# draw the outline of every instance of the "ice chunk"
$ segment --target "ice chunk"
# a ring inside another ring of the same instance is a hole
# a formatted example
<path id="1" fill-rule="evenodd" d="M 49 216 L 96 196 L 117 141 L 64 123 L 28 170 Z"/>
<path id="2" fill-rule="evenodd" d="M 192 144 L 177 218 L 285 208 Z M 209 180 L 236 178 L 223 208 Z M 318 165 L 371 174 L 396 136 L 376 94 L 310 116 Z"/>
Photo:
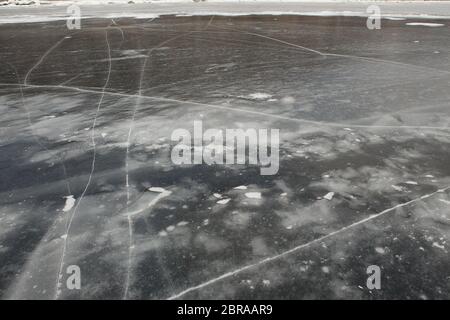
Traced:
<path id="1" fill-rule="evenodd" d="M 384 254 L 385 252 L 385 250 L 384 249 L 380 247 L 376 247 L 375 250 L 376 252 L 380 254 Z"/>
<path id="2" fill-rule="evenodd" d="M 148 189 L 149 191 L 159 193 L 163 193 L 168 191 L 161 187 L 152 187 Z"/>
<path id="3" fill-rule="evenodd" d="M 331 200 L 332 200 L 335 194 L 334 192 L 330 192 L 328 193 L 324 196 L 322 197 L 325 199 L 330 201 Z"/>
<path id="4" fill-rule="evenodd" d="M 68 195 L 70 196 L 65 197 L 66 200 L 64 208 L 62 209 L 64 213 L 70 211 L 73 207 L 75 203 L 75 200 L 73 195 Z"/>
<path id="5" fill-rule="evenodd" d="M 223 204 L 223 205 L 228 203 L 231 199 L 227 198 L 228 199 L 222 199 L 216 202 L 219 204 Z"/>
<path id="6" fill-rule="evenodd" d="M 249 192 L 245 193 L 245 195 L 247 198 L 254 199 L 261 199 L 261 193 L 259 192 Z"/>
<path id="7" fill-rule="evenodd" d="M 431 23 L 415 22 L 409 22 L 411 23 L 406 23 L 406 25 L 411 26 L 419 26 L 436 27 L 440 27 L 444 26 L 444 24 L 436 23 Z"/>

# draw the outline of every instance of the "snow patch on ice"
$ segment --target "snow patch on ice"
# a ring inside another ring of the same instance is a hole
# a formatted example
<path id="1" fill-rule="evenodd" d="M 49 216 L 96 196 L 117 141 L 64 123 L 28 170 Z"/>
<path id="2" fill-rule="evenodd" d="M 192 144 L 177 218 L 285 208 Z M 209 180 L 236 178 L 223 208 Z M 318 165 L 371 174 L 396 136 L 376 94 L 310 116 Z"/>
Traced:
<path id="1" fill-rule="evenodd" d="M 68 195 L 70 196 L 65 197 L 66 200 L 64 208 L 62 210 L 63 212 L 67 212 L 71 210 L 73 207 L 75 203 L 75 199 L 73 195 Z"/>

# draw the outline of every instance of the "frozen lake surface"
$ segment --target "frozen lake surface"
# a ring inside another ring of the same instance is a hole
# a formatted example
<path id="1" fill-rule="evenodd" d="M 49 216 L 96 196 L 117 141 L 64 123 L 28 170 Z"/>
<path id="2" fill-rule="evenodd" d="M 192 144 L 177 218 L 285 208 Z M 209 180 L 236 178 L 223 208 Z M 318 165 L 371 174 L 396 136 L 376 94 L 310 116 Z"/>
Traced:
<path id="1" fill-rule="evenodd" d="M 0 114 L 0 294 L 1 298 L 70 299 L 164 299 L 168 298 L 355 299 L 450 299 L 450 89 L 450 62 L 449 19 L 382 20 L 382 30 L 367 30 L 365 17 L 258 16 L 204 16 L 192 17 L 162 16 L 156 19 L 117 18 L 83 20 L 81 30 L 68 30 L 64 21 L 0 25 Z M 178 128 L 192 129 L 195 120 L 202 120 L 205 128 L 280 128 L 280 166 L 277 175 L 263 176 L 255 165 L 175 165 L 170 159 L 172 132 Z M 366 288 L 367 266 L 380 265 L 382 277 L 381 291 Z M 81 290 L 66 289 L 67 266 L 78 265 L 81 271 Z"/>

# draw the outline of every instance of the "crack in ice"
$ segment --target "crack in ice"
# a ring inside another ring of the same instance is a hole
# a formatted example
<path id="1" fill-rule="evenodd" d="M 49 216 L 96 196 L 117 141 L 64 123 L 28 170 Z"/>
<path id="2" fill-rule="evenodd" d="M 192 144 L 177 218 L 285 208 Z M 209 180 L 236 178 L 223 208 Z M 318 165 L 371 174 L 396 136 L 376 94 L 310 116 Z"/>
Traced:
<path id="1" fill-rule="evenodd" d="M 432 68 L 423 66 L 419 66 L 390 60 L 380 59 L 368 57 L 359 56 L 343 54 L 337 54 L 324 52 L 296 44 L 286 41 L 268 36 L 257 33 L 245 31 L 229 28 L 213 26 L 220 29 L 228 30 L 251 35 L 267 39 L 281 43 L 304 50 L 310 52 L 317 54 L 324 57 L 330 56 L 346 58 L 351 59 L 358 59 L 367 61 L 372 62 L 378 62 L 397 65 L 410 68 L 414 68 L 420 70 L 425 70 L 435 72 L 439 72 L 447 74 L 450 74 L 450 71 L 446 70 Z"/>
<path id="2" fill-rule="evenodd" d="M 125 176 L 126 184 L 127 208 L 127 215 L 129 234 L 129 243 L 127 272 L 124 291 L 123 300 L 127 298 L 129 289 L 131 272 L 132 262 L 133 234 L 133 225 L 132 214 L 128 213 L 129 207 L 130 196 L 129 173 L 129 153 L 131 140 L 131 136 L 134 125 L 135 118 L 136 114 L 141 102 L 141 98 L 145 96 L 142 95 L 142 87 L 144 74 L 148 59 L 152 51 L 166 44 L 167 43 L 183 36 L 186 34 L 182 34 L 168 39 L 160 43 L 156 46 L 148 50 L 141 69 L 139 84 L 138 94 L 133 96 L 136 96 L 137 100 L 133 110 L 130 127 L 129 127 L 126 145 L 126 155 L 125 164 L 126 178 Z"/>
<path id="3" fill-rule="evenodd" d="M 187 32 L 180 35 L 175 36 L 168 39 L 149 49 L 146 54 L 141 70 L 139 82 L 139 86 L 136 103 L 134 107 L 131 122 L 131 124 L 129 128 L 126 146 L 126 156 L 125 163 L 126 177 L 127 213 L 129 240 L 128 260 L 127 269 L 123 299 L 127 299 L 129 290 L 131 273 L 132 269 L 132 262 L 133 256 L 132 252 L 133 244 L 133 215 L 129 211 L 130 192 L 129 191 L 129 150 L 131 138 L 131 135 L 133 128 L 136 114 L 141 102 L 142 94 L 142 86 L 144 78 L 145 69 L 147 64 L 148 58 L 153 51 L 158 48 L 166 44 L 179 38 L 184 37 L 192 33 L 193 32 Z M 204 29 L 207 29 L 213 21 L 214 16 L 213 15 Z M 157 202 L 159 199 L 157 196 Z"/>
<path id="4" fill-rule="evenodd" d="M 189 293 L 203 288 L 222 280 L 256 267 L 281 258 L 305 248 L 325 240 L 336 235 L 384 215 L 397 209 L 431 197 L 438 193 L 444 192 L 450 189 L 450 185 L 434 192 L 397 205 L 393 207 L 384 210 L 376 214 L 371 215 L 368 217 L 353 223 L 342 228 L 303 244 L 290 249 L 281 253 L 261 260 L 255 263 L 247 265 L 229 272 L 195 286 L 188 288 L 177 294 L 171 296 L 167 299 L 170 300 L 177 299 Z"/>
<path id="5" fill-rule="evenodd" d="M 102 94 L 102 93 L 113 96 L 127 97 L 131 97 L 147 99 L 161 101 L 190 104 L 200 106 L 213 108 L 259 115 L 287 121 L 312 124 L 317 125 L 322 125 L 332 127 L 344 128 L 346 127 L 368 129 L 413 129 L 436 130 L 449 130 L 450 127 L 428 126 L 420 126 L 402 125 L 398 126 L 392 125 L 362 125 L 347 123 L 343 123 L 319 121 L 310 120 L 299 118 L 295 118 L 256 111 L 218 105 L 187 100 L 183 100 L 163 97 L 121 93 L 119 92 L 103 91 L 68 86 L 50 85 L 32 85 L 14 84 L 0 83 L 0 85 L 13 86 L 22 86 L 26 88 L 47 88 L 64 89 L 87 93 Z"/>
<path id="6" fill-rule="evenodd" d="M 48 55 L 64 41 L 68 37 L 67 35 L 58 41 L 44 53 L 34 66 L 28 71 L 24 79 L 24 84 L 28 84 L 28 79 L 31 74 L 33 71 L 35 69 L 41 64 Z"/>
<path id="7" fill-rule="evenodd" d="M 109 61 L 108 72 L 107 78 L 103 87 L 100 99 L 98 103 L 92 127 L 92 132 L 91 136 L 93 151 L 93 156 L 91 166 L 90 174 L 88 180 L 84 189 L 69 219 L 67 226 L 65 235 L 64 240 L 63 248 L 60 261 L 59 270 L 56 281 L 55 299 L 59 299 L 58 298 L 61 292 L 60 288 L 61 286 L 62 271 L 66 254 L 67 248 L 67 244 L 70 230 L 73 220 L 84 197 L 90 185 L 95 168 L 96 154 L 95 131 L 97 120 L 100 110 L 105 94 L 105 90 L 109 83 L 111 72 L 111 50 L 108 38 L 108 33 L 109 32 L 105 31 L 105 36 Z"/>

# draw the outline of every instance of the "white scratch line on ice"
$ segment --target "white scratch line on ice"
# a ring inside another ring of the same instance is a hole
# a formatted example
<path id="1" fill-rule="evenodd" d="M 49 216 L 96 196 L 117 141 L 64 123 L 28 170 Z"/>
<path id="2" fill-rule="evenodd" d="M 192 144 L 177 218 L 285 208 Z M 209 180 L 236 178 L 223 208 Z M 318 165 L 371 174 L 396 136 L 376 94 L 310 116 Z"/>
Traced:
<path id="1" fill-rule="evenodd" d="M 137 99 L 136 104 L 135 104 L 131 121 L 131 124 L 129 128 L 126 147 L 126 157 L 125 162 L 126 178 L 127 202 L 126 207 L 128 224 L 129 234 L 129 242 L 128 259 L 127 270 L 123 299 L 127 299 L 129 289 L 132 265 L 132 261 L 133 255 L 132 256 L 133 240 L 133 223 L 132 216 L 129 212 L 129 202 L 130 198 L 129 187 L 129 150 L 131 139 L 131 134 L 133 129 L 136 113 L 138 108 L 140 104 L 140 100 L 144 97 L 142 94 L 142 87 L 144 74 L 147 62 L 149 57 L 153 50 L 157 49 L 170 42 L 179 38 L 184 37 L 193 33 L 191 32 L 188 32 L 172 37 L 164 41 L 153 47 L 148 50 L 141 69 L 138 94 L 136 95 Z M 206 29 L 211 23 L 214 17 L 213 15 L 204 29 Z"/>
<path id="2" fill-rule="evenodd" d="M 24 84 L 28 84 L 28 79 L 34 69 L 36 69 L 52 51 L 56 48 L 66 39 L 67 39 L 67 36 L 64 36 L 63 38 L 58 41 L 50 48 L 45 52 L 37 62 L 27 73 L 24 79 Z"/>
<path id="3" fill-rule="evenodd" d="M 17 70 L 15 66 L 8 62 L 6 62 L 13 70 L 15 73 L 18 83 L 19 89 L 21 96 L 21 104 L 27 116 L 28 125 L 32 134 L 33 138 L 39 146 L 43 147 L 42 148 L 50 153 L 50 151 L 45 145 L 40 142 L 37 135 L 34 130 L 32 121 L 31 120 L 31 116 L 30 111 L 26 106 L 23 92 L 23 88 L 29 86 L 21 83 L 19 75 Z M 59 156 L 57 156 L 58 159 L 62 167 L 67 189 L 69 195 L 71 194 L 71 190 L 69 181 L 68 179 L 66 167 L 63 158 Z"/>
<path id="4" fill-rule="evenodd" d="M 62 274 L 67 247 L 67 243 L 69 236 L 70 229 L 74 218 L 78 210 L 80 204 L 90 185 L 95 168 L 96 155 L 95 132 L 96 123 L 105 94 L 105 89 L 109 83 L 111 72 L 111 50 L 108 38 L 108 34 L 105 30 L 105 36 L 108 52 L 109 64 L 108 69 L 108 73 L 107 78 L 103 87 L 101 95 L 96 111 L 92 128 L 92 132 L 91 137 L 93 148 L 93 155 L 90 174 L 86 185 L 80 197 L 78 202 L 75 207 L 67 225 L 66 233 L 67 237 L 64 238 L 63 250 L 61 256 L 59 270 L 58 275 L 56 280 L 56 284 L 55 299 L 58 299 L 60 292 L 60 288 L 61 284 L 60 280 L 62 276 Z"/>
<path id="5" fill-rule="evenodd" d="M 288 45 L 294 47 L 317 54 L 324 57 L 330 56 L 346 58 L 351 59 L 358 59 L 367 61 L 372 62 L 378 62 L 397 65 L 410 68 L 414 68 L 420 70 L 424 70 L 443 73 L 450 74 L 450 71 L 420 66 L 405 63 L 389 60 L 380 59 L 353 55 L 328 53 L 316 50 L 286 41 L 261 34 L 252 32 L 245 31 L 229 28 L 219 27 L 215 26 L 216 28 L 223 29 L 256 36 L 274 41 Z"/>
<path id="6" fill-rule="evenodd" d="M 450 189 L 450 186 L 441 189 L 434 192 L 395 206 L 356 222 L 323 236 L 304 244 L 300 245 L 276 255 L 264 259 L 257 262 L 226 273 L 200 284 L 189 288 L 168 298 L 170 300 L 177 299 L 186 294 L 210 285 L 214 283 L 242 272 L 269 262 L 273 261 L 310 246 L 316 243 L 320 243 L 324 240 L 372 220 L 397 209 L 428 198 L 436 194 Z"/>
<path id="7" fill-rule="evenodd" d="M 125 172 L 126 170 L 126 185 L 127 207 L 126 205 L 129 234 L 129 239 L 128 262 L 127 271 L 123 299 L 127 299 L 129 288 L 131 272 L 132 262 L 133 233 L 133 227 L 132 214 L 128 213 L 129 207 L 130 195 L 129 186 L 129 154 L 131 139 L 131 135 L 133 130 L 135 119 L 136 114 L 141 102 L 141 98 L 146 97 L 142 95 L 142 87 L 145 69 L 147 64 L 148 58 L 152 52 L 154 50 L 178 38 L 185 36 L 190 33 L 186 33 L 172 37 L 160 43 L 156 46 L 148 50 L 141 69 L 139 84 L 138 94 L 134 95 L 137 99 L 136 103 L 134 107 L 130 126 L 128 132 L 126 147 Z"/>

